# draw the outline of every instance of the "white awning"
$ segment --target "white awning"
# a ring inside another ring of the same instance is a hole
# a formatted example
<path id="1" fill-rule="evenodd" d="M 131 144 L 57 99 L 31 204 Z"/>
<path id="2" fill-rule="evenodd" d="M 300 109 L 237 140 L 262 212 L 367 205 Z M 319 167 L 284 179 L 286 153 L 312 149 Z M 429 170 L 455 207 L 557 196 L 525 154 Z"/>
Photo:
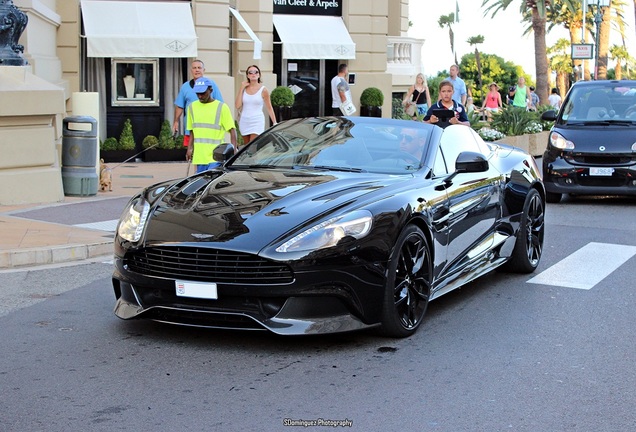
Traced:
<path id="1" fill-rule="evenodd" d="M 232 14 L 243 28 L 250 38 L 250 39 L 254 44 L 253 55 L 253 59 L 261 59 L 262 46 L 262 42 L 253 31 L 239 12 L 239 11 L 231 7 L 229 9 Z M 240 39 L 230 38 L 230 41 L 246 42 L 247 40 Z"/>
<path id="2" fill-rule="evenodd" d="M 355 45 L 341 17 L 300 15 L 289 15 L 273 14 L 273 21 L 283 45 L 283 58 L 288 59 L 355 59 Z"/>
<path id="3" fill-rule="evenodd" d="M 150 2 L 81 0 L 81 4 L 85 35 L 87 39 L 87 57 L 159 57 L 164 58 L 187 57 L 197 57 L 197 39 L 189 2 Z"/>

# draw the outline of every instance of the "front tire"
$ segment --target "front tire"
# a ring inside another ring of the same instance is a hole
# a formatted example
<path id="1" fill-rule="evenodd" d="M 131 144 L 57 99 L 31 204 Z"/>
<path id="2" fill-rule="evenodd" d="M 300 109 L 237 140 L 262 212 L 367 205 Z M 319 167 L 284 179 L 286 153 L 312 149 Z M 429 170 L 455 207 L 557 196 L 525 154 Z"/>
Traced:
<path id="1" fill-rule="evenodd" d="M 531 189 L 526 197 L 522 217 L 513 252 L 509 260 L 504 267 L 508 271 L 519 273 L 531 273 L 537 269 L 542 254 L 545 225 L 545 206 L 540 195 L 535 189 Z"/>
<path id="2" fill-rule="evenodd" d="M 431 291 L 432 279 L 432 258 L 429 243 L 422 230 L 413 225 L 409 225 L 401 232 L 391 256 L 389 264 L 385 290 L 385 296 L 383 308 L 381 331 L 386 336 L 402 338 L 412 335 L 420 325 L 426 312 Z"/>

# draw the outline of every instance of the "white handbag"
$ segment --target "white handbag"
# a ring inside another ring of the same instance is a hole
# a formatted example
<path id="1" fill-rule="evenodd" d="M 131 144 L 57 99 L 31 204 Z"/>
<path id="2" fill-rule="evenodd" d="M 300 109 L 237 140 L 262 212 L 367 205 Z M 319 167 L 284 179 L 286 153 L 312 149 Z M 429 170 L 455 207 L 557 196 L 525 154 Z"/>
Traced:
<path id="1" fill-rule="evenodd" d="M 349 116 L 353 115 L 356 111 L 356 109 L 354 105 L 351 101 L 347 100 L 340 105 L 340 109 L 343 114 L 347 116 Z"/>

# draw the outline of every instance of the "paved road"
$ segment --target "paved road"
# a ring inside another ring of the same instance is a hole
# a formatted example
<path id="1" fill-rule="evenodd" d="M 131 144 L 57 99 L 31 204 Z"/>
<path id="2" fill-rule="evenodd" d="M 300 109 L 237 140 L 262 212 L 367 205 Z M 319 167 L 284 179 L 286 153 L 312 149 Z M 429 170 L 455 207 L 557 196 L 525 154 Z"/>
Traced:
<path id="1" fill-rule="evenodd" d="M 439 431 L 623 431 L 636 429 L 636 374 L 632 363 L 636 356 L 634 283 L 636 258 L 635 200 L 571 200 L 548 207 L 545 253 L 537 274 L 521 276 L 495 272 L 432 303 L 422 330 L 406 340 L 383 339 L 370 332 L 307 338 L 282 338 L 263 333 L 243 333 L 183 328 L 147 322 L 123 322 L 112 316 L 113 296 L 109 282 L 110 265 L 100 263 L 0 274 L 4 302 L 9 298 L 24 297 L 0 315 L 0 341 L 4 350 L 0 360 L 0 431 L 237 430 L 291 430 L 283 424 L 324 419 L 353 421 L 351 430 L 370 431 L 406 430 Z M 605 274 L 590 286 L 572 288 L 563 282 L 592 267 Z M 537 283 L 531 280 L 556 271 L 558 275 Z M 620 255 L 620 260 L 607 256 L 608 251 Z"/>

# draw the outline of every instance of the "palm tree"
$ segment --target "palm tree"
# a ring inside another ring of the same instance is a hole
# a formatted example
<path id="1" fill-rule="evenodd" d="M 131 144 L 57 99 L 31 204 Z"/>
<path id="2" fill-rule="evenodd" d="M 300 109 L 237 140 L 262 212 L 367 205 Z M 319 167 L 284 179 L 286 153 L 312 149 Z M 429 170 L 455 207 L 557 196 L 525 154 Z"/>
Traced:
<path id="1" fill-rule="evenodd" d="M 562 26 L 568 30 L 570 38 L 570 44 L 587 43 L 592 35 L 594 24 L 592 18 L 586 19 L 586 31 L 581 35 L 582 21 L 582 5 L 573 1 L 573 11 L 564 5 L 562 0 L 553 0 L 550 8 L 548 8 L 547 19 L 547 28 L 548 32 L 557 26 Z M 591 79 L 589 59 L 582 60 L 578 59 L 573 61 L 574 66 L 579 67 L 583 66 L 584 71 L 584 75 L 583 79 L 587 80 Z"/>
<path id="2" fill-rule="evenodd" d="M 624 46 L 614 45 L 610 48 L 610 54 L 612 59 L 616 61 L 615 70 L 615 79 L 619 80 L 622 79 L 622 62 L 625 61 L 630 60 L 631 58 L 627 50 Z"/>
<path id="3" fill-rule="evenodd" d="M 440 16 L 438 20 L 438 24 L 441 28 L 448 27 L 451 51 L 453 53 L 454 57 L 455 64 L 459 64 L 457 60 L 457 56 L 455 51 L 454 42 L 454 33 L 451 25 L 455 22 L 455 16 L 454 12 L 449 14 Z"/>
<path id="4" fill-rule="evenodd" d="M 557 74 L 556 79 L 556 87 L 558 88 L 561 95 L 565 95 L 569 87 L 567 78 L 569 74 L 571 74 L 573 70 L 571 58 L 570 54 L 571 50 L 570 42 L 566 38 L 561 38 L 556 42 L 554 46 L 548 48 L 547 53 L 549 57 L 550 67 Z"/>
<path id="5" fill-rule="evenodd" d="M 482 70 L 480 58 L 480 54 L 477 47 L 478 44 L 482 44 L 484 41 L 484 35 L 478 35 L 468 38 L 467 43 L 471 46 L 475 45 L 475 58 L 477 69 L 477 75 L 478 87 L 481 93 L 482 89 Z"/>
<path id="6" fill-rule="evenodd" d="M 532 29 L 534 37 L 536 87 L 536 92 L 542 103 L 546 103 L 548 99 L 549 82 L 548 73 L 548 66 L 546 40 L 546 6 L 550 4 L 552 0 L 521 0 L 520 11 L 520 17 L 525 11 L 530 10 L 532 15 Z M 482 0 L 482 7 L 486 7 L 484 14 L 492 12 L 491 16 L 496 15 L 498 11 L 506 9 L 514 0 Z M 581 0 L 562 0 L 564 4 L 573 10 L 573 2 L 577 3 Z"/>

